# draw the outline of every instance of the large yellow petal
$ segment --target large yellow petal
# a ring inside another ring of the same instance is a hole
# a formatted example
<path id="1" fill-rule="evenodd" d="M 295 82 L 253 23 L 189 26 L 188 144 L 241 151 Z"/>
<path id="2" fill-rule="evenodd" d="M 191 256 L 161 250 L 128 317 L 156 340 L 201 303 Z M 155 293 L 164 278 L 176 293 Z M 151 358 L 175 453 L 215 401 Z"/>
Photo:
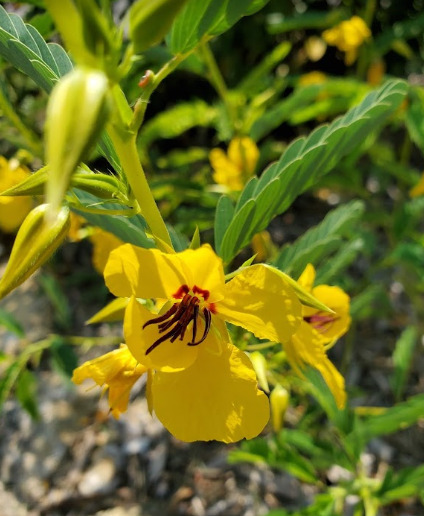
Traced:
<path id="1" fill-rule="evenodd" d="M 166 254 L 156 249 L 143 249 L 129 244 L 125 244 L 112 251 L 104 271 L 105 281 L 110 291 L 118 297 L 129 297 L 134 296 L 142 298 L 170 298 L 179 288 L 183 284 L 187 283 L 187 278 L 184 276 L 178 254 Z"/>
<path id="2" fill-rule="evenodd" d="M 298 327 L 302 319 L 301 305 L 292 287 L 288 285 L 282 276 L 277 273 L 270 267 L 263 264 L 257 264 L 242 270 L 236 277 L 225 285 L 225 299 L 217 304 L 217 315 L 236 325 L 241 326 L 250 331 L 259 338 L 279 342 L 286 342 Z"/>
<path id="3" fill-rule="evenodd" d="M 152 389 L 154 409 L 158 417 L 167 429 L 177 438 L 187 442 L 216 440 L 226 442 L 234 442 L 244 438 L 250 439 L 258 435 L 269 420 L 269 404 L 266 395 L 257 389 L 257 380 L 251 363 L 248 357 L 233 345 L 222 342 L 219 346 L 220 352 L 210 346 L 201 346 L 197 360 L 192 366 L 181 372 L 173 373 L 158 372 L 154 375 Z"/>
<path id="4" fill-rule="evenodd" d="M 301 373 L 303 367 L 306 364 L 318 370 L 322 375 L 332 393 L 339 408 L 343 408 L 346 400 L 346 396 L 343 377 L 328 358 L 325 352 L 324 343 L 319 334 L 306 322 L 302 322 L 298 330 L 292 338 L 291 341 L 284 344 L 284 348 L 287 354 L 289 360 L 294 369 Z"/>
<path id="5" fill-rule="evenodd" d="M 196 360 L 199 346 L 188 346 L 187 343 L 191 340 L 192 334 L 190 324 L 188 327 L 184 338 L 182 341 L 178 339 L 173 342 L 167 340 L 161 343 L 153 350 L 146 355 L 147 350 L 165 333 L 159 333 L 157 324 L 150 325 L 143 329 L 143 325 L 148 321 L 158 316 L 158 314 L 153 314 L 133 297 L 126 308 L 124 322 L 124 332 L 125 340 L 129 348 L 135 359 L 148 368 L 156 369 L 166 371 L 174 371 L 183 369 L 188 367 Z M 198 320 L 199 324 L 198 335 L 202 335 L 204 327 L 200 318 Z"/>
<path id="6" fill-rule="evenodd" d="M 86 362 L 74 370 L 72 381 L 78 385 L 87 379 L 92 379 L 100 386 L 104 386 L 109 389 L 109 405 L 113 414 L 116 418 L 127 409 L 131 389 L 140 376 L 146 372 L 146 368 L 138 364 L 126 346 L 121 346 L 120 348 L 111 352 L 105 354 L 95 359 Z"/>

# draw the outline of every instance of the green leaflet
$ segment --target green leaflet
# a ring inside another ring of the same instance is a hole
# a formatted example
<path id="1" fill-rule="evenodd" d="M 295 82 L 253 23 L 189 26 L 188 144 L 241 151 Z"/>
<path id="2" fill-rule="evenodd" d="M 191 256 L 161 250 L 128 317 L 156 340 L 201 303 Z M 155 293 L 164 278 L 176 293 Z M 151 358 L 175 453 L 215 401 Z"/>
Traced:
<path id="1" fill-rule="evenodd" d="M 317 261 L 328 255 L 339 247 L 343 236 L 354 224 L 358 222 L 364 211 L 364 205 L 362 201 L 353 201 L 337 208 L 328 213 L 320 224 L 312 228 L 301 236 L 296 242 L 283 248 L 275 260 L 274 265 L 283 271 L 296 277 L 298 277 L 308 263 L 312 263 L 316 265 Z"/>
<path id="2" fill-rule="evenodd" d="M 407 84 L 399 80 L 393 80 L 388 82 L 379 89 L 369 93 L 361 103 L 328 125 L 320 126 L 307 137 L 296 139 L 286 150 L 280 160 L 269 167 L 259 179 L 255 178 L 246 185 L 245 190 L 249 189 L 249 197 L 243 191 L 236 207 L 233 219 L 226 229 L 220 248 L 220 253 L 225 262 L 229 262 L 241 248 L 248 244 L 254 234 L 266 228 L 268 224 L 275 216 L 284 212 L 291 204 L 297 196 L 309 188 L 324 175 L 332 170 L 342 158 L 361 142 L 370 133 L 379 127 L 384 119 L 399 106 L 407 91 Z M 220 220 L 220 212 L 216 211 L 216 225 L 222 226 L 226 223 Z M 239 234 L 242 228 L 244 234 Z"/>
<path id="3" fill-rule="evenodd" d="M 206 0 L 201 2 L 197 0 L 190 0 L 176 19 L 171 30 L 168 42 L 170 49 L 173 54 L 190 52 L 201 40 L 205 36 L 216 36 L 226 31 L 244 16 L 253 14 L 262 8 L 269 0 Z"/>
<path id="4" fill-rule="evenodd" d="M 73 190 L 81 204 L 88 207 L 98 207 L 99 211 L 103 208 L 105 213 L 90 213 L 83 211 L 74 210 L 91 224 L 99 227 L 104 230 L 113 234 L 125 243 L 130 243 L 137 246 L 145 248 L 150 248 L 155 247 L 154 242 L 145 234 L 146 224 L 141 214 L 133 217 L 116 216 L 107 216 L 108 209 L 119 209 L 122 207 L 116 204 L 103 202 L 97 197 L 81 190 Z"/>

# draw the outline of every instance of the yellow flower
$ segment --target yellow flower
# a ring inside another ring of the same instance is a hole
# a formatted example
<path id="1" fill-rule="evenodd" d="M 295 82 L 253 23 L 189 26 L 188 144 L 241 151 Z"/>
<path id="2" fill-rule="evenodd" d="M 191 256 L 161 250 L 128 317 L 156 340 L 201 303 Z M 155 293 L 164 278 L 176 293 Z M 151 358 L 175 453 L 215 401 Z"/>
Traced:
<path id="1" fill-rule="evenodd" d="M 234 138 L 230 143 L 228 149 L 228 156 L 222 149 L 216 148 L 211 151 L 209 157 L 211 165 L 214 171 L 213 178 L 216 183 L 223 185 L 234 191 L 238 191 L 242 189 L 249 178 L 253 175 L 259 156 L 259 151 L 254 141 L 248 137 Z"/>
<path id="2" fill-rule="evenodd" d="M 82 227 L 85 223 L 86 222 L 84 218 L 72 212 L 70 214 L 70 226 L 68 234 L 68 239 L 72 242 L 77 242 L 81 240 L 82 238 L 81 233 L 81 229 Z"/>
<path id="3" fill-rule="evenodd" d="M 126 343 L 135 360 L 151 372 L 151 403 L 158 418 L 173 435 L 184 441 L 215 440 L 230 442 L 258 435 L 269 419 L 269 405 L 267 397 L 258 389 L 256 376 L 252 364 L 246 354 L 231 343 L 225 321 L 249 330 L 259 338 L 280 342 L 284 341 L 294 333 L 302 320 L 301 306 L 294 291 L 279 273 L 269 266 L 258 264 L 244 269 L 226 284 L 222 262 L 208 245 L 174 254 L 167 254 L 155 249 L 141 249 L 127 243 L 112 251 L 104 272 L 107 286 L 115 296 L 130 298 L 124 317 L 124 332 Z M 139 298 L 165 302 L 160 313 L 153 313 L 144 305 L 139 302 Z"/>
<path id="4" fill-rule="evenodd" d="M 91 243 L 92 241 L 93 247 L 92 262 L 95 269 L 102 275 L 111 252 L 124 243 L 121 240 L 113 234 L 98 228 L 96 228 L 90 238 Z"/>
<path id="5" fill-rule="evenodd" d="M 0 196 L 0 229 L 5 232 L 9 233 L 13 232 L 18 228 L 32 208 L 32 201 L 30 197 L 26 196 L 12 197 L 14 196 Z M 7 161 L 4 157 L 0 156 L 0 191 L 4 191 L 16 185 L 24 180 L 30 175 L 29 171 L 15 160 Z"/>
<path id="6" fill-rule="evenodd" d="M 74 370 L 72 381 L 77 384 L 81 384 L 86 379 L 91 378 L 100 386 L 104 386 L 104 390 L 109 389 L 109 395 L 108 399 L 110 408 L 112 413 L 115 418 L 119 418 L 120 414 L 127 410 L 129 399 L 131 389 L 135 383 L 147 370 L 136 361 L 125 345 L 122 345 L 119 349 L 112 351 L 93 360 L 88 361 Z"/>
<path id="7" fill-rule="evenodd" d="M 343 378 L 326 355 L 326 350 L 333 346 L 338 338 L 346 333 L 350 325 L 351 319 L 349 313 L 350 302 L 349 297 L 343 290 L 336 286 L 319 285 L 313 288 L 316 272 L 312 265 L 308 264 L 297 282 L 320 301 L 333 310 L 334 314 L 323 312 L 307 306 L 303 306 L 303 320 L 294 336 L 291 338 L 291 342 L 285 346 L 288 358 L 294 367 L 300 371 L 304 364 L 312 366 L 320 372 L 332 392 L 339 407 L 344 407 L 346 397 Z"/>
<path id="8" fill-rule="evenodd" d="M 307 86 L 317 84 L 321 84 L 327 81 L 327 76 L 323 73 L 319 71 L 312 71 L 310 72 L 302 75 L 299 79 L 298 84 L 301 86 Z"/>
<path id="9" fill-rule="evenodd" d="M 322 36 L 329 45 L 336 46 L 341 51 L 345 52 L 345 61 L 346 65 L 351 65 L 356 60 L 358 53 L 358 49 L 365 41 L 371 37 L 371 32 L 363 19 L 357 16 L 354 16 L 350 19 L 342 22 L 334 27 L 323 32 Z"/>
<path id="10" fill-rule="evenodd" d="M 411 189 L 410 190 L 409 194 L 412 198 L 424 195 L 424 173 L 423 173 L 418 183 Z"/>

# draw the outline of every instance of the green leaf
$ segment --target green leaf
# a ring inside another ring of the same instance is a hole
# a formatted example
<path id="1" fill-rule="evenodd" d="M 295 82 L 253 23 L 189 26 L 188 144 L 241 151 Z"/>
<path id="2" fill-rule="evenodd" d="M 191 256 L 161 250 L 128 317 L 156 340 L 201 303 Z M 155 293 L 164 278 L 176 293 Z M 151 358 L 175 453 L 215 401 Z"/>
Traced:
<path id="1" fill-rule="evenodd" d="M 21 405 L 30 415 L 33 419 L 38 420 L 40 417 L 36 396 L 36 390 L 37 386 L 36 379 L 33 373 L 25 368 L 19 376 L 16 383 L 16 396 L 18 400 Z"/>
<path id="2" fill-rule="evenodd" d="M 22 364 L 18 361 L 13 361 L 6 369 L 2 371 L 2 375 L 0 381 L 0 411 L 3 405 L 10 393 L 20 373 L 22 368 Z"/>
<path id="3" fill-rule="evenodd" d="M 400 399 L 403 393 L 406 383 L 414 352 L 418 339 L 418 330 L 412 326 L 405 329 L 396 343 L 395 349 L 392 358 L 393 359 L 394 371 L 390 381 L 396 400 Z"/>
<path id="4" fill-rule="evenodd" d="M 43 38 L 34 27 L 24 23 L 18 15 L 7 13 L 0 4 L 0 54 L 5 60 L 28 76 L 39 86 L 49 94 L 55 82 L 68 73 L 74 68 L 66 51 L 59 45 L 55 43 L 46 43 Z M 102 153 L 116 170 L 120 169 L 119 161 L 107 134 L 103 133 L 99 146 Z"/>
<path id="5" fill-rule="evenodd" d="M 424 91 L 420 88 L 411 88 L 409 95 L 409 101 L 406 113 L 406 124 L 410 137 L 424 153 Z"/>
<path id="6" fill-rule="evenodd" d="M 320 224 L 309 230 L 305 233 L 294 243 L 285 247 L 279 254 L 275 260 L 274 265 L 285 272 L 291 274 L 295 277 L 299 276 L 308 263 L 315 264 L 323 256 L 327 256 L 338 247 L 341 241 L 341 237 L 358 222 L 364 212 L 364 205 L 362 201 L 353 201 L 335 209 L 328 213 Z"/>
<path id="7" fill-rule="evenodd" d="M 72 209 L 77 213 L 87 220 L 90 224 L 98 227 L 113 234 L 124 242 L 145 248 L 150 248 L 155 247 L 154 241 L 146 235 L 146 223 L 141 215 L 137 215 L 129 218 L 117 215 L 108 215 L 108 210 L 112 210 L 121 209 L 121 206 L 111 203 L 104 202 L 100 199 L 86 192 L 76 189 L 75 194 L 83 206 L 92 207 L 97 207 L 105 213 L 89 213 L 82 210 Z"/>
<path id="8" fill-rule="evenodd" d="M 219 200 L 217 206 L 216 211 L 219 216 L 217 214 L 217 221 L 215 225 L 214 230 L 215 249 L 218 254 L 223 236 L 227 228 L 230 224 L 233 216 L 234 211 L 234 207 L 233 203 L 230 198 L 226 196 L 222 196 Z"/>
<path id="9" fill-rule="evenodd" d="M 190 0 L 176 19 L 172 27 L 169 38 L 169 45 L 170 49 L 173 54 L 184 53 L 188 52 L 196 47 L 196 46 L 205 35 L 214 36 L 218 35 L 227 30 L 237 22 L 241 17 L 252 14 L 262 8 L 269 0 L 205 0 L 201 2 L 197 0 Z"/>
<path id="10" fill-rule="evenodd" d="M 404 402 L 388 408 L 382 414 L 365 417 L 358 419 L 357 427 L 349 439 L 355 440 L 359 439 L 365 443 L 376 437 L 390 434 L 407 428 L 413 425 L 423 417 L 423 412 L 424 394 L 420 394 L 409 398 Z"/>
<path id="11" fill-rule="evenodd" d="M 264 229 L 275 216 L 284 212 L 291 204 L 297 196 L 312 186 L 323 176 L 332 170 L 344 156 L 351 152 L 362 142 L 366 136 L 379 127 L 382 123 L 399 105 L 407 92 L 407 85 L 404 81 L 393 80 L 386 83 L 383 87 L 368 94 L 362 102 L 342 117 L 337 119 L 329 125 L 320 126 L 307 137 L 295 140 L 286 150 L 278 162 L 270 166 L 259 178 L 248 198 L 243 193 L 235 211 L 234 216 L 222 240 L 220 253 L 225 262 L 229 262 L 243 246 L 247 245 L 254 234 Z M 218 214 L 215 223 L 220 224 Z M 252 187 L 248 184 L 245 189 Z"/>
<path id="12" fill-rule="evenodd" d="M 424 466 L 403 468 L 395 474 L 391 468 L 387 471 L 382 484 L 377 494 L 379 500 L 383 505 L 414 496 L 424 489 Z"/>
<path id="13" fill-rule="evenodd" d="M 316 279 L 316 284 L 327 284 L 330 282 L 349 266 L 357 257 L 360 252 L 364 249 L 365 245 L 364 239 L 360 237 L 345 243 L 340 247 L 339 251 L 332 256 L 329 260 L 324 262 L 317 270 Z"/>
<path id="14" fill-rule="evenodd" d="M 40 87 L 46 91 L 50 91 L 53 85 L 60 77 L 64 75 L 72 69 L 72 64 L 65 50 L 57 44 L 51 43 L 46 43 L 42 37 L 34 27 L 24 23 L 18 15 L 12 14 L 8 14 L 2 6 L 0 6 L 0 55 L 23 72 L 34 80 Z"/>
<path id="15" fill-rule="evenodd" d="M 145 147 L 149 146 L 152 142 L 158 139 L 168 139 L 177 137 L 193 127 L 208 127 L 213 125 L 217 117 L 217 113 L 216 108 L 201 100 L 197 100 L 193 102 L 181 103 L 167 110 L 160 113 L 143 125 L 140 134 L 140 143 Z"/>
<path id="16" fill-rule="evenodd" d="M 16 318 L 9 313 L 5 309 L 0 308 L 0 325 L 4 327 L 9 331 L 22 338 L 25 337 L 25 331 L 20 322 L 16 320 Z"/>
<path id="17" fill-rule="evenodd" d="M 346 11 L 343 9 L 334 9 L 334 8 L 326 12 L 324 11 L 317 11 L 309 10 L 301 14 L 297 14 L 293 16 L 285 16 L 279 12 L 268 16 L 268 20 L 267 29 L 270 34 L 279 34 L 295 30 L 304 29 L 309 29 L 313 28 L 318 29 L 323 29 L 335 25 L 344 19 L 346 15 Z"/>

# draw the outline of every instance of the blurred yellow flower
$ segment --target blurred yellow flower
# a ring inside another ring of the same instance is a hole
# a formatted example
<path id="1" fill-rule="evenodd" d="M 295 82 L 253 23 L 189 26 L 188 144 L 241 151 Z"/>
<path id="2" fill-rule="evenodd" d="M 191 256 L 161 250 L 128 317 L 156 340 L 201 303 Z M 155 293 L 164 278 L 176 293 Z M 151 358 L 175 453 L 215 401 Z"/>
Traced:
<path id="1" fill-rule="evenodd" d="M 109 395 L 108 399 L 110 408 L 112 413 L 115 418 L 119 418 L 120 414 L 127 410 L 131 390 L 136 381 L 148 370 L 138 363 L 124 344 L 118 349 L 105 354 L 97 358 L 86 362 L 82 365 L 74 370 L 72 380 L 75 384 L 80 384 L 87 379 L 93 379 L 98 386 L 103 386 L 105 391 L 109 388 Z"/>
<path id="2" fill-rule="evenodd" d="M 372 62 L 369 67 L 367 71 L 367 81 L 370 85 L 375 86 L 379 85 L 382 82 L 386 68 L 384 61 L 381 58 Z"/>
<path id="3" fill-rule="evenodd" d="M 371 32 L 363 19 L 357 16 L 354 16 L 348 20 L 342 22 L 330 29 L 324 31 L 322 35 L 325 41 L 330 45 L 335 46 L 341 51 L 345 52 L 345 62 L 347 66 L 353 64 L 357 57 L 359 48 L 365 41 L 371 37 Z"/>
<path id="4" fill-rule="evenodd" d="M 321 84 L 327 81 L 327 76 L 323 72 L 317 71 L 312 71 L 310 72 L 302 75 L 299 79 L 298 84 L 301 86 L 307 86 L 317 84 Z"/>
<path id="5" fill-rule="evenodd" d="M 129 298 L 124 317 L 124 335 L 129 350 L 137 363 L 150 370 L 151 380 L 148 399 L 158 418 L 173 435 L 184 441 L 213 440 L 232 442 L 258 435 L 269 419 L 269 405 L 267 397 L 258 388 L 254 368 L 247 355 L 232 344 L 225 324 L 225 320 L 250 331 L 260 338 L 281 342 L 294 333 L 301 322 L 301 306 L 293 289 L 277 271 L 265 265 L 253 265 L 242 270 L 226 284 L 222 261 L 208 245 L 174 254 L 167 254 L 155 249 L 144 249 L 126 244 L 112 251 L 104 272 L 106 284 L 116 296 Z M 152 312 L 139 299 L 153 299 L 165 303 L 159 313 Z M 94 370 L 98 384 L 98 371 Z"/>
<path id="6" fill-rule="evenodd" d="M 227 154 L 221 149 L 217 148 L 211 150 L 209 157 L 211 165 L 214 171 L 213 178 L 215 182 L 224 186 L 233 191 L 238 191 L 242 189 L 249 178 L 253 175 L 259 156 L 259 150 L 254 141 L 248 137 L 243 137 L 239 138 L 234 138 L 229 145 Z"/>
<path id="7" fill-rule="evenodd" d="M 7 233 L 12 233 L 18 228 L 32 208 L 32 199 L 28 196 L 21 196 L 17 197 L 9 196 L 0 196 L 0 229 Z M 26 179 L 30 174 L 27 168 L 19 164 L 17 160 L 11 159 L 9 161 L 0 155 L 0 191 L 4 191 L 11 188 Z"/>
<path id="8" fill-rule="evenodd" d="M 251 244 L 253 252 L 256 256 L 254 262 L 264 262 L 270 259 L 277 249 L 272 241 L 270 233 L 265 230 L 256 234 L 252 237 Z"/>
<path id="9" fill-rule="evenodd" d="M 81 230 L 82 226 L 86 223 L 85 219 L 79 215 L 78 215 L 71 211 L 70 216 L 70 226 L 68 234 L 68 239 L 72 242 L 76 242 L 80 241 L 83 237 L 81 234 Z"/>
<path id="10" fill-rule="evenodd" d="M 411 189 L 410 188 L 409 194 L 412 198 L 424 195 L 424 173 L 423 173 L 418 183 Z"/>
<path id="11" fill-rule="evenodd" d="M 313 288 L 316 274 L 313 265 L 308 264 L 297 282 L 305 289 L 334 312 L 333 314 L 315 309 L 307 306 L 303 306 L 303 321 L 289 343 L 284 346 L 288 357 L 293 366 L 300 372 L 304 364 L 312 366 L 320 372 L 332 392 L 337 404 L 340 408 L 344 406 L 346 397 L 343 378 L 328 358 L 325 351 L 333 346 L 337 339 L 346 333 L 350 325 L 351 319 L 349 314 L 350 302 L 349 296 L 337 286 L 320 285 Z"/>

